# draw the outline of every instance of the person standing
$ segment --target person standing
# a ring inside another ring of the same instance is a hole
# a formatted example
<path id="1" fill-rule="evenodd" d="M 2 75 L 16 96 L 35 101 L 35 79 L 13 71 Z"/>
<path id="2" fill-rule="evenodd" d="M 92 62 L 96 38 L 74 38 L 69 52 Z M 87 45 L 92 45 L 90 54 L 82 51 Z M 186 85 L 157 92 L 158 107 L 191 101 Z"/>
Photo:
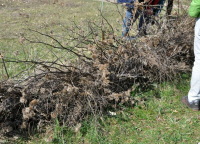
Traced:
<path id="1" fill-rule="evenodd" d="M 154 24 L 154 20 L 153 22 L 151 18 L 152 14 L 154 16 L 158 16 L 158 15 L 162 9 L 164 5 L 165 1 L 166 0 L 150 0 L 148 4 L 149 6 L 146 7 L 146 12 L 144 12 L 144 14 L 140 17 L 139 26 L 139 31 L 143 31 L 141 32 L 145 35 L 147 35 L 146 29 L 146 25 L 147 25 L 151 22 L 153 24 Z M 149 7 L 153 5 L 156 5 L 152 7 Z"/>
<path id="2" fill-rule="evenodd" d="M 200 0 L 192 0 L 191 5 L 190 3 L 189 15 L 194 18 L 196 18 L 195 28 L 194 45 L 194 51 L 195 59 L 192 71 L 192 75 L 191 80 L 190 89 L 187 96 L 183 96 L 181 99 L 181 101 L 182 103 L 190 108 L 195 111 L 199 111 L 200 101 Z"/>
<path id="3" fill-rule="evenodd" d="M 154 7 L 147 6 L 144 10 L 140 8 L 137 9 L 134 16 L 134 20 L 133 17 L 134 9 L 134 5 L 133 5 L 136 0 L 118 0 L 118 3 L 126 3 L 127 8 L 126 15 L 123 21 L 122 37 L 128 37 L 130 39 L 134 39 L 134 37 L 129 37 L 128 35 L 130 28 L 130 27 L 137 19 L 140 15 L 139 27 L 138 30 L 140 31 L 142 28 L 144 33 L 146 36 L 146 27 L 142 25 L 144 25 L 144 20 L 147 25 L 150 21 L 150 18 L 152 15 L 157 16 L 160 12 L 163 7 L 165 0 L 145 0 L 148 2 L 144 5 L 158 5 Z M 173 4 L 173 0 L 168 0 L 167 13 L 169 15 L 170 15 L 172 10 Z M 139 3 L 144 2 L 144 0 L 139 0 Z"/>
<path id="4" fill-rule="evenodd" d="M 122 37 L 127 37 L 131 38 L 128 35 L 130 28 L 130 27 L 137 19 L 142 13 L 142 10 L 140 9 L 135 10 L 134 7 L 134 2 L 137 0 L 119 0 L 116 2 L 121 3 L 126 3 L 126 15 L 123 20 L 122 35 Z M 139 3 L 145 1 L 143 0 L 139 0 Z M 135 13 L 135 14 L 132 13 L 136 12 Z"/>

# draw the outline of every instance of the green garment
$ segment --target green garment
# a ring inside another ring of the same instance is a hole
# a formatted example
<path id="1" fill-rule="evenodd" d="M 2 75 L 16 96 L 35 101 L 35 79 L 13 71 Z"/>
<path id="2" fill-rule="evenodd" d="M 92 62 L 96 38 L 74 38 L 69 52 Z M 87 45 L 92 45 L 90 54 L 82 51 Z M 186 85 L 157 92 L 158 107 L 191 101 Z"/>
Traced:
<path id="1" fill-rule="evenodd" d="M 200 17 L 200 0 L 192 0 L 189 11 L 189 14 L 190 16 L 195 18 Z"/>

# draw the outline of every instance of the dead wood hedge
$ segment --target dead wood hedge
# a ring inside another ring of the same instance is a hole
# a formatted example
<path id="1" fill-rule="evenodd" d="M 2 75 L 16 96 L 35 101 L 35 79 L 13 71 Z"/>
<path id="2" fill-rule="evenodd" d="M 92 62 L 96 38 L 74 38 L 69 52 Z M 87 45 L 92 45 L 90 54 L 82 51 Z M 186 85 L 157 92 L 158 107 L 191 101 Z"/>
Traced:
<path id="1" fill-rule="evenodd" d="M 26 129 L 33 125 L 42 128 L 47 124 L 51 123 L 58 119 L 60 123 L 70 126 L 74 126 L 80 121 L 84 119 L 86 115 L 90 114 L 97 115 L 102 115 L 107 107 L 117 107 L 118 104 L 127 104 L 132 107 L 135 103 L 135 99 L 129 95 L 134 89 L 133 84 L 138 83 L 140 86 L 145 87 L 154 82 L 161 82 L 167 79 L 170 80 L 174 78 L 177 73 L 190 71 L 193 63 L 193 34 L 194 23 L 187 15 L 183 15 L 172 18 L 163 17 L 158 23 L 155 29 L 151 28 L 151 34 L 145 37 L 138 37 L 136 40 L 128 41 L 116 36 L 113 28 L 108 22 L 106 30 L 97 24 L 92 22 L 88 22 L 88 32 L 76 24 L 72 27 L 67 29 L 69 35 L 68 44 L 64 45 L 52 35 L 39 32 L 40 31 L 29 30 L 33 33 L 37 33 L 42 37 L 46 37 L 54 41 L 50 43 L 27 37 L 23 38 L 30 43 L 39 43 L 50 47 L 54 49 L 59 49 L 72 55 L 74 59 L 61 62 L 62 57 L 58 57 L 55 61 L 48 60 L 44 61 L 28 61 L 5 57 L 1 56 L 5 63 L 13 62 L 15 63 L 34 64 L 37 72 L 30 75 L 25 79 L 16 81 L 17 77 L 14 77 L 0 83 L 0 130 L 4 133 L 12 131 L 14 129 Z M 74 46 L 69 45 L 70 42 L 75 42 Z"/>

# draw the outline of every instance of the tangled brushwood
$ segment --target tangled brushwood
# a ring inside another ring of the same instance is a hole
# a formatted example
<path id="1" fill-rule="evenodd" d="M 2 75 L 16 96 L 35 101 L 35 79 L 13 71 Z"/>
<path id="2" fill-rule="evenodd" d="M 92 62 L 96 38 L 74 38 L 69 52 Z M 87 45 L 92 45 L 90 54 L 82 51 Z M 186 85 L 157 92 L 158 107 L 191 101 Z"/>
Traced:
<path id="1" fill-rule="evenodd" d="M 120 104 L 126 104 L 134 107 L 135 99 L 129 95 L 134 89 L 133 85 L 137 83 L 142 87 L 146 87 L 153 82 L 161 82 L 166 79 L 171 80 L 177 73 L 190 71 L 193 63 L 193 34 L 194 22 L 186 16 L 182 15 L 172 19 L 168 18 L 162 18 L 155 29 L 152 28 L 149 35 L 145 37 L 141 37 L 136 40 L 130 41 L 124 40 L 116 36 L 114 32 L 114 28 L 108 23 L 108 27 L 106 31 L 100 26 L 90 21 L 87 32 L 81 27 L 75 24 L 67 30 L 70 37 L 65 45 L 54 37 L 52 34 L 45 34 L 37 31 L 31 30 L 32 33 L 38 34 L 42 37 L 46 37 L 53 40 L 49 43 L 25 37 L 23 38 L 30 43 L 38 43 L 56 49 L 60 49 L 62 53 L 67 53 L 74 57 L 69 60 L 61 60 L 65 57 L 58 57 L 54 60 L 43 61 L 39 58 L 37 61 L 31 60 L 24 60 L 4 58 L 4 63 L 15 62 L 13 63 L 34 64 L 36 72 L 25 79 L 16 81 L 14 78 L 0 83 L 0 130 L 4 133 L 12 131 L 14 129 L 27 129 L 31 126 L 37 126 L 38 129 L 42 128 L 47 124 L 54 122 L 57 118 L 60 123 L 69 126 L 74 126 L 88 115 L 102 115 L 105 110 L 109 107 L 116 107 Z M 74 43 L 73 47 L 70 42 Z"/>

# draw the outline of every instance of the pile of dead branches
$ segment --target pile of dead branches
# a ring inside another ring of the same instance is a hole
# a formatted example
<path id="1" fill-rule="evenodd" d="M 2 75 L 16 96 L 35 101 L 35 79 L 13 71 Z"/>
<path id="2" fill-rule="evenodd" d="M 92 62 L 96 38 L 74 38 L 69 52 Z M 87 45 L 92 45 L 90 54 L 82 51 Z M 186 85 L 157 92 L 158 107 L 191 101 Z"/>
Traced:
<path id="1" fill-rule="evenodd" d="M 43 45 L 48 46 L 54 49 L 59 49 L 72 55 L 74 59 L 61 61 L 64 57 L 60 57 L 53 61 L 49 60 L 45 61 L 28 61 L 16 59 L 4 58 L 5 63 L 13 62 L 27 64 L 31 63 L 35 65 L 36 72 L 22 80 L 11 79 L 0 83 L 0 128 L 1 132 L 9 132 L 15 129 L 27 129 L 33 125 L 39 128 L 58 119 L 60 123 L 64 124 L 68 126 L 73 126 L 85 118 L 87 114 L 99 115 L 103 114 L 104 110 L 109 107 L 117 107 L 118 104 L 127 104 L 133 106 L 135 103 L 135 98 L 130 96 L 131 91 L 134 91 L 134 84 L 139 83 L 140 87 L 145 87 L 154 82 L 161 82 L 166 79 L 171 80 L 177 73 L 182 72 L 190 71 L 193 63 L 193 32 L 194 22 L 187 16 L 180 16 L 172 19 L 164 18 L 159 21 L 159 25 L 152 31 L 150 35 L 131 41 L 124 40 L 116 36 L 112 27 L 108 24 L 106 31 L 100 26 L 95 23 L 89 22 L 87 32 L 81 27 L 75 24 L 74 26 L 68 29 L 69 38 L 67 44 L 64 44 L 50 34 L 46 34 L 31 30 L 32 33 L 37 33 L 42 37 L 46 37 L 54 41 L 49 43 L 27 37 L 23 38 L 30 43 L 39 43 Z M 70 42 L 74 42 L 74 46 L 70 45 Z"/>

